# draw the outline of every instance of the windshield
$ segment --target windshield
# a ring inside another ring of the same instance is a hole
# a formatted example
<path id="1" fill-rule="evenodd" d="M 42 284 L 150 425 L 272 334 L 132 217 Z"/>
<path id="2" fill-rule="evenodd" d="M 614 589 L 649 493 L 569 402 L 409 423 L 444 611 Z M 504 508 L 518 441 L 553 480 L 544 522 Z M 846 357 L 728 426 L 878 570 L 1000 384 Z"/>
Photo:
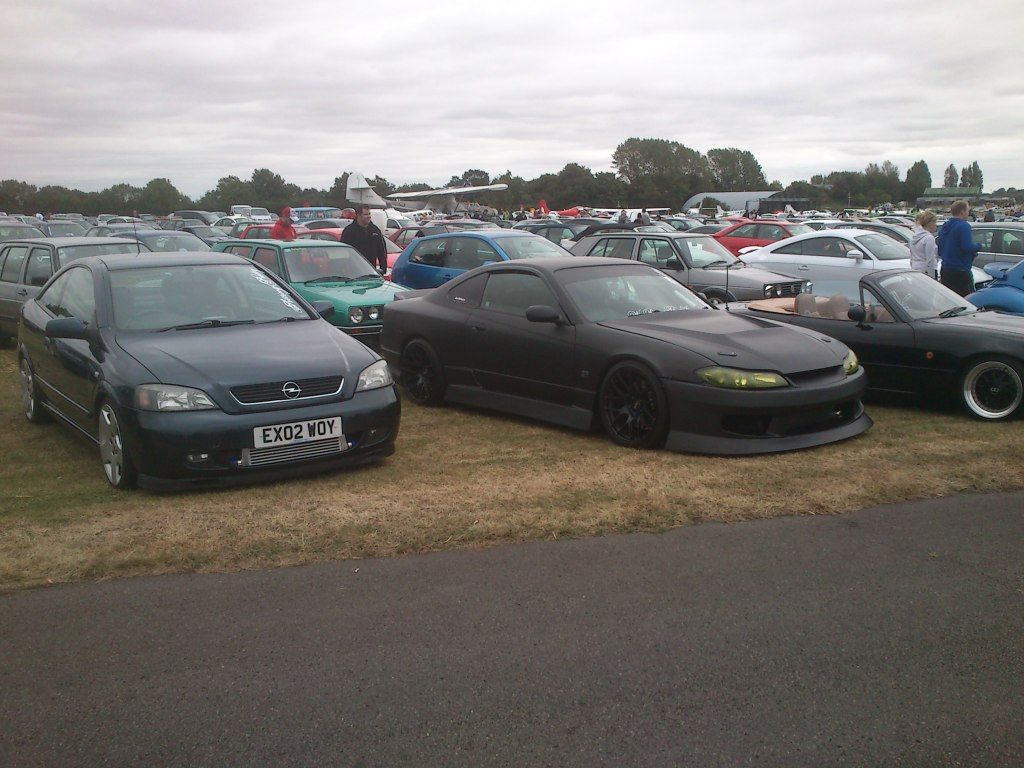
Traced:
<path id="1" fill-rule="evenodd" d="M 268 209 L 264 208 L 254 207 L 249 210 L 248 215 L 253 216 L 259 216 L 263 217 L 270 216 Z"/>
<path id="2" fill-rule="evenodd" d="M 85 228 L 79 224 L 71 223 L 50 223 L 48 226 L 50 236 L 79 236 L 85 233 Z"/>
<path id="3" fill-rule="evenodd" d="M 222 232 L 210 226 L 194 226 L 190 228 L 192 233 L 198 236 L 219 237 L 223 236 Z"/>
<path id="4" fill-rule="evenodd" d="M 136 243 L 99 243 L 74 246 L 66 246 L 57 249 L 59 263 L 62 266 L 74 260 L 90 256 L 97 256 L 115 254 L 138 253 L 140 249 Z M 141 250 L 145 252 L 145 245 Z"/>
<path id="5" fill-rule="evenodd" d="M 362 255 L 351 246 L 336 244 L 317 244 L 310 242 L 308 246 L 288 248 L 284 249 L 283 253 L 290 281 L 303 283 L 318 279 L 327 282 L 324 278 L 334 278 L 338 281 L 342 282 L 358 278 L 378 277 L 378 273 Z"/>
<path id="6" fill-rule="evenodd" d="M 677 238 L 675 242 L 680 251 L 688 256 L 694 267 L 701 268 L 714 264 L 724 266 L 738 262 L 737 258 L 714 238 L 707 236 L 702 237 L 693 237 Z"/>
<path id="7" fill-rule="evenodd" d="M 273 322 L 284 320 L 305 320 L 311 317 L 294 295 L 254 266 L 239 264 L 235 265 L 185 265 L 168 267 L 114 270 L 110 272 L 112 306 L 115 328 L 124 331 L 153 331 L 198 323 L 220 324 Z"/>
<path id="8" fill-rule="evenodd" d="M 814 231 L 812 228 L 804 224 L 787 224 L 787 228 L 792 236 L 809 233 Z"/>
<path id="9" fill-rule="evenodd" d="M 565 256 L 570 255 L 567 250 L 539 235 L 499 237 L 497 242 L 510 259 L 517 259 L 540 258 L 552 256 Z"/>
<path id="10" fill-rule="evenodd" d="M 889 260 L 910 259 L 910 253 L 908 247 L 884 235 L 872 233 L 855 237 L 855 240 L 866 248 L 868 252 L 880 260 Z"/>
<path id="11" fill-rule="evenodd" d="M 601 266 L 561 270 L 555 274 L 581 313 L 592 322 L 601 322 L 642 316 L 655 313 L 682 310 L 707 309 L 706 305 L 691 292 L 671 278 L 657 270 L 625 266 Z"/>
<path id="12" fill-rule="evenodd" d="M 20 237 L 44 237 L 43 233 L 36 228 L 25 225 L 0 225 L 0 237 L 9 237 L 13 238 Z"/>
<path id="13" fill-rule="evenodd" d="M 972 312 L 977 310 L 976 306 L 933 279 L 920 272 L 904 272 L 900 271 L 878 280 L 879 286 L 885 291 L 889 299 L 914 319 L 921 319 L 938 317 L 944 313 L 959 314 L 956 310 L 961 307 L 961 312 Z"/>
<path id="14" fill-rule="evenodd" d="M 168 232 L 151 235 L 139 235 L 140 239 L 153 251 L 165 252 L 209 251 L 211 247 L 194 235 L 183 232 Z"/>

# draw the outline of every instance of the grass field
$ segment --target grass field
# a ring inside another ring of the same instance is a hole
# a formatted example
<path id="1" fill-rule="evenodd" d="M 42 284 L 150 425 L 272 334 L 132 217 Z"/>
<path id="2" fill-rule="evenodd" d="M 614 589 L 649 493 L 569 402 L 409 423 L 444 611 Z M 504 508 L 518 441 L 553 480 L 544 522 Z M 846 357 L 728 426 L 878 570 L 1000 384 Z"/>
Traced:
<path id="1" fill-rule="evenodd" d="M 94 449 L 58 425 L 32 426 L 21 416 L 14 352 L 7 346 L 0 357 L 0 589 L 162 572 L 229 570 L 498 544 L 505 542 L 633 531 L 657 531 L 698 521 L 728 521 L 789 515 L 840 513 L 878 503 L 974 491 L 1024 488 L 1018 473 L 1024 459 L 1024 431 L 1020 422 L 1002 425 L 980 424 L 960 414 L 871 406 L 876 426 L 864 436 L 832 446 L 786 454 L 748 458 L 714 458 L 664 452 L 639 452 L 616 447 L 603 437 L 460 408 L 426 409 L 406 403 L 396 455 L 376 466 L 275 484 L 220 491 L 166 495 L 115 492 L 106 486 Z"/>

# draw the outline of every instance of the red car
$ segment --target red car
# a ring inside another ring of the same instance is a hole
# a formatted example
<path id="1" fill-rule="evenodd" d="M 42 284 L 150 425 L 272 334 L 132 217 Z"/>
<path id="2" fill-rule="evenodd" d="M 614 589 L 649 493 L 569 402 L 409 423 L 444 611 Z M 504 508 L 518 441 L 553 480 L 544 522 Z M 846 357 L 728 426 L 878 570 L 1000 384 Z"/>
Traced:
<path id="1" fill-rule="evenodd" d="M 343 228 L 327 228 L 313 230 L 300 234 L 299 239 L 329 240 L 339 242 L 341 241 L 341 236 L 344 230 Z M 388 269 L 383 279 L 391 281 L 391 271 L 398 257 L 402 252 L 402 248 L 388 238 L 384 238 L 386 246 Z"/>
<path id="2" fill-rule="evenodd" d="M 810 233 L 813 229 L 803 224 L 784 221 L 764 220 L 742 220 L 710 236 L 715 238 L 733 254 L 739 256 L 741 249 L 751 247 L 761 247 L 792 236 Z"/>
<path id="3" fill-rule="evenodd" d="M 259 223 L 247 226 L 238 237 L 242 239 L 270 239 L 270 232 L 273 226 L 273 223 Z M 295 230 L 298 237 L 310 231 L 303 226 L 296 226 Z"/>

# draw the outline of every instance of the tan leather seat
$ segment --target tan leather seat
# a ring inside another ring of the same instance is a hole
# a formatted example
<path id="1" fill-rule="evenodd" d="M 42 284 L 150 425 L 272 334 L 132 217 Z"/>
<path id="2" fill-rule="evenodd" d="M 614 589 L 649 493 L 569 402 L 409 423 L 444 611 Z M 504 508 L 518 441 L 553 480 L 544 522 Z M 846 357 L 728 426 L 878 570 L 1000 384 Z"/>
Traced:
<path id="1" fill-rule="evenodd" d="M 844 296 L 839 294 L 835 294 L 828 299 L 826 310 L 828 317 L 839 320 L 849 320 L 848 313 L 851 305 L 849 300 Z"/>
<path id="2" fill-rule="evenodd" d="M 796 296 L 794 303 L 794 307 L 797 314 L 801 315 L 812 316 L 817 314 L 817 308 L 814 295 L 801 293 Z"/>

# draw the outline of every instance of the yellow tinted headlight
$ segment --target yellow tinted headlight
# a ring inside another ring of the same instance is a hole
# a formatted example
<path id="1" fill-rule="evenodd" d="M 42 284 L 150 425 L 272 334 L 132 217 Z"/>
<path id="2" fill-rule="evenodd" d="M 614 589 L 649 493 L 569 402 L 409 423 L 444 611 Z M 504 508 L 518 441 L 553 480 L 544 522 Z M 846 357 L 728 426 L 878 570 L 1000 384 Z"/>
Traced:
<path id="1" fill-rule="evenodd" d="M 758 389 L 775 388 L 788 386 L 786 379 L 777 373 L 762 371 L 749 371 L 715 366 L 699 370 L 698 374 L 708 383 L 718 387 L 738 389 Z"/>
<path id="2" fill-rule="evenodd" d="M 855 373 L 859 368 L 859 362 L 857 357 L 851 349 L 850 351 L 845 359 L 843 364 L 845 373 L 848 375 Z"/>

